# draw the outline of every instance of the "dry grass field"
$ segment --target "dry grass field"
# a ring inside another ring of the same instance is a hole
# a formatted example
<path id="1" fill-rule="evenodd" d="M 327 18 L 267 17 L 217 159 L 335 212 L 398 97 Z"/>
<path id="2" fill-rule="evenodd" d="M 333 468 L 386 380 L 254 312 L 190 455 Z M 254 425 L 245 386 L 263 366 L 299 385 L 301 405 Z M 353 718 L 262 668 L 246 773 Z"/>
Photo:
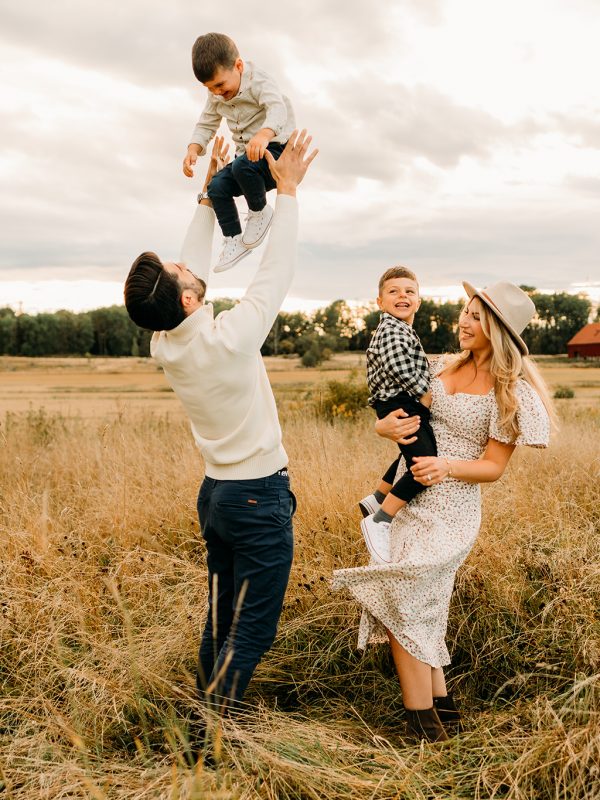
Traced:
<path id="1" fill-rule="evenodd" d="M 121 413 L 124 409 L 147 412 L 177 414 L 181 407 L 165 380 L 161 370 L 148 358 L 17 358 L 0 356 L 0 418 L 7 412 L 25 412 L 43 407 L 49 413 L 59 412 L 65 415 L 86 417 Z M 364 356 L 356 353 L 338 354 L 318 368 L 308 369 L 301 366 L 298 358 L 266 358 L 267 369 L 276 392 L 288 396 L 331 380 L 345 380 L 353 371 L 362 379 L 364 372 Z M 570 362 L 564 357 L 542 357 L 538 362 L 550 387 L 570 386 L 576 394 L 568 405 L 583 406 L 600 402 L 600 362 Z"/>
<path id="2" fill-rule="evenodd" d="M 50 413 L 58 411 L 69 416 L 91 416 L 120 413 L 126 406 L 128 410 L 177 413 L 179 403 L 171 391 L 160 369 L 148 358 L 44 358 L 0 357 L 0 416 L 8 412 L 21 412 L 42 407 Z M 352 369 L 364 372 L 364 357 L 356 354 L 343 354 L 318 369 L 302 368 L 298 358 L 265 358 L 273 385 L 292 392 L 296 385 L 308 386 L 346 377 Z"/>
<path id="3" fill-rule="evenodd" d="M 258 668 L 247 697 L 255 712 L 214 732 L 221 758 L 216 769 L 189 764 L 188 724 L 195 707 L 193 670 L 206 603 L 204 558 L 194 506 L 203 468 L 179 404 L 155 366 L 146 360 L 0 359 L 0 682 L 0 796 L 16 800 L 74 799 L 172 800 L 276 798 L 354 800 L 359 798 L 561 800 L 600 797 L 600 368 L 550 360 L 542 365 L 549 384 L 573 386 L 576 398 L 558 402 L 562 425 L 548 451 L 519 451 L 502 480 L 484 489 L 484 520 L 479 541 L 459 575 L 449 625 L 450 682 L 466 712 L 467 732 L 444 746 L 407 746 L 402 739 L 401 698 L 386 648 L 372 648 L 362 655 L 355 650 L 358 608 L 328 588 L 332 569 L 366 563 L 355 504 L 389 461 L 395 447 L 374 437 L 369 412 L 354 421 L 325 422 L 314 410 L 320 385 L 360 367 L 358 357 L 345 355 L 320 370 L 303 370 L 292 360 L 270 360 L 269 371 L 279 403 L 297 505 L 295 561 L 277 642 Z"/>

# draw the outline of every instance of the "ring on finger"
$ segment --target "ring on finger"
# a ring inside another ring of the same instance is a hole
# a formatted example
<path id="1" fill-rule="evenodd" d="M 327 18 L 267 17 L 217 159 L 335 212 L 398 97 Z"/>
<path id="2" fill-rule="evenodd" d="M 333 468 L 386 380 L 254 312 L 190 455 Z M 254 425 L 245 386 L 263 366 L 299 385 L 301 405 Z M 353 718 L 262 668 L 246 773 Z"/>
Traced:
<path id="1" fill-rule="evenodd" d="M 432 478 L 430 474 L 426 474 L 428 475 L 426 477 L 428 482 L 431 482 L 432 480 Z"/>

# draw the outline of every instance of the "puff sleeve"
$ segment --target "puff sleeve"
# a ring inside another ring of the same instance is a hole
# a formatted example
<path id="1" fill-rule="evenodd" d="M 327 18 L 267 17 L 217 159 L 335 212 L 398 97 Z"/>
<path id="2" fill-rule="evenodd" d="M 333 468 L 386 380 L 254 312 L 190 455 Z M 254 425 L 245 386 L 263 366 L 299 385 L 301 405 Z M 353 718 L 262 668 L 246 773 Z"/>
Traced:
<path id="1" fill-rule="evenodd" d="M 499 425 L 499 409 L 494 399 L 490 420 L 489 437 L 503 443 L 543 448 L 548 446 L 550 435 L 550 422 L 549 417 L 540 397 L 532 386 L 523 379 L 519 379 L 516 386 L 516 391 L 519 407 L 517 414 L 520 434 L 513 443 Z"/>

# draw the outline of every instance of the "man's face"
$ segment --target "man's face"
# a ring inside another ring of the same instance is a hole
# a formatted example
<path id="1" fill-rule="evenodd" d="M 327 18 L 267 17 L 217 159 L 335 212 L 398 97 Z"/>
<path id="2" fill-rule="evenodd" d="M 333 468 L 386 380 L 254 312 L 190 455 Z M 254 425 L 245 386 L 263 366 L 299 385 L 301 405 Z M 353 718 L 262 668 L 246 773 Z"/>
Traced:
<path id="1" fill-rule="evenodd" d="M 238 58 L 232 68 L 219 67 L 209 81 L 204 82 L 204 84 L 211 94 L 221 97 L 224 101 L 229 101 L 238 94 L 241 81 L 241 76 L 243 72 L 243 62 L 241 58 Z"/>
<path id="2" fill-rule="evenodd" d="M 396 318 L 404 321 L 409 324 L 413 323 L 415 314 L 420 305 L 420 301 L 418 285 L 415 281 L 408 278 L 393 278 L 386 281 L 377 300 L 378 305 L 381 310 L 388 313 Z"/>
<path id="3" fill-rule="evenodd" d="M 176 276 L 179 283 L 182 289 L 191 289 L 198 292 L 199 296 L 203 294 L 203 288 L 199 278 L 184 265 L 174 262 L 163 262 L 163 268 L 168 272 Z"/>

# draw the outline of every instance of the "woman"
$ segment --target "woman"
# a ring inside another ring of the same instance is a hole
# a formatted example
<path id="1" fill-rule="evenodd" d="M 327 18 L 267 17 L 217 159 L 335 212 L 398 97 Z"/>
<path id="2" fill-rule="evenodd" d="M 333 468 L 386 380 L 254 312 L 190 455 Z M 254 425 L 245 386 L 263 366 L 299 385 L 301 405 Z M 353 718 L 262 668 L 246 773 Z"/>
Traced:
<path id="1" fill-rule="evenodd" d="M 547 446 L 553 413 L 547 390 L 534 364 L 527 357 L 528 350 L 520 335 L 535 313 L 535 306 L 527 294 L 513 284 L 501 282 L 480 291 L 463 282 L 469 299 L 459 318 L 459 341 L 462 353 L 440 358 L 433 369 L 431 419 L 438 446 L 438 456 L 417 458 L 412 470 L 416 480 L 429 488 L 398 513 L 390 529 L 392 564 L 334 571 L 334 588 L 345 587 L 363 606 L 358 646 L 389 640 L 402 691 L 409 737 L 434 741 L 444 740 L 460 725 L 460 715 L 446 689 L 443 667 L 451 663 L 445 641 L 450 600 L 457 570 L 471 550 L 481 525 L 480 483 L 494 481 L 501 477 L 516 445 Z M 403 441 L 418 428 L 418 418 L 399 420 L 395 412 L 376 424 L 377 433 L 397 441 Z"/>

